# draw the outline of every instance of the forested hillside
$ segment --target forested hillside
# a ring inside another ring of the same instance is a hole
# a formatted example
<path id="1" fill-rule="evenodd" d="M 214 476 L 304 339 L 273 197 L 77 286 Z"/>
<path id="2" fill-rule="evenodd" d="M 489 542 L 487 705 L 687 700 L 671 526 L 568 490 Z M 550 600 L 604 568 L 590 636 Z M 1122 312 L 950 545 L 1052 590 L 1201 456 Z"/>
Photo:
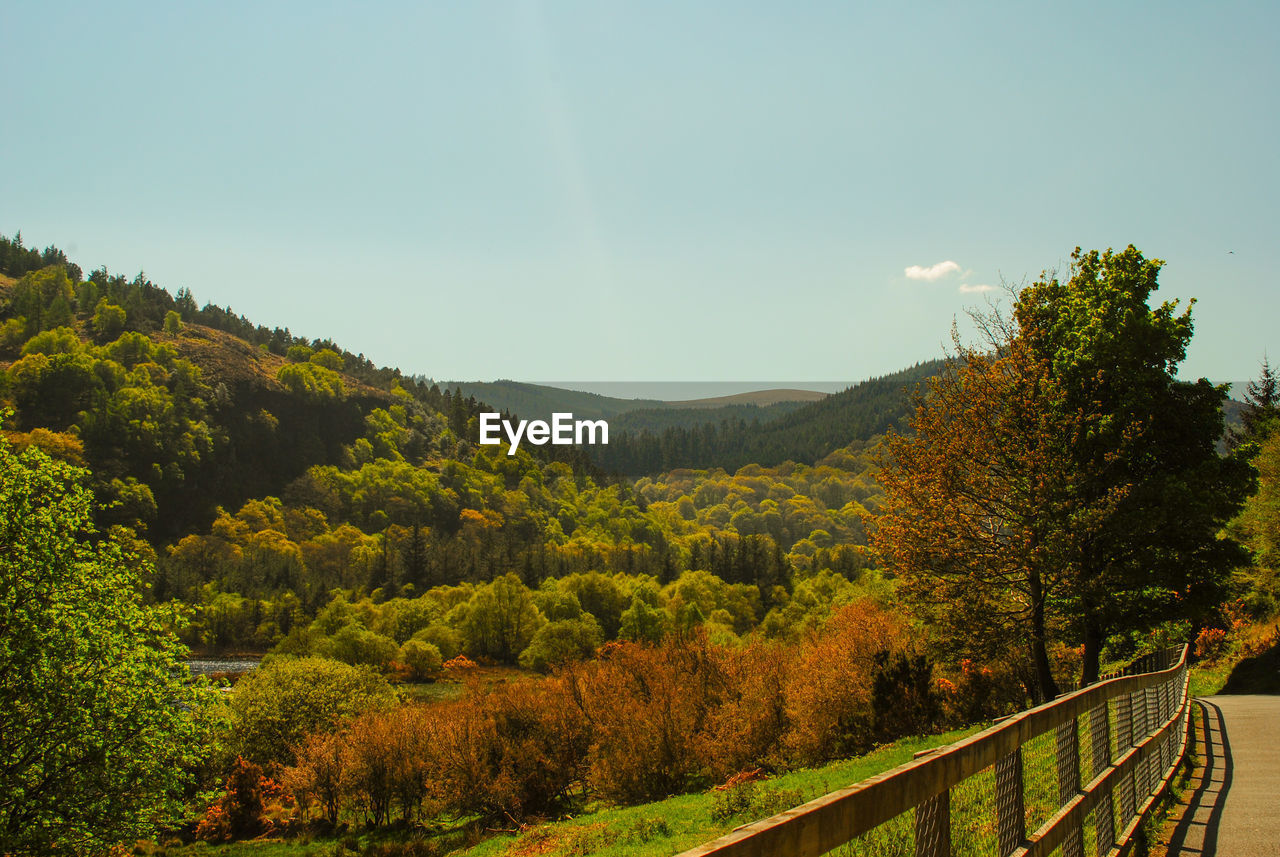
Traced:
<path id="1" fill-rule="evenodd" d="M 482 836 L 496 824 L 708 788 L 744 772 L 773 773 L 856 753 L 896 738 L 998 716 L 1155 638 L 1228 639 L 1231 615 L 1266 615 L 1275 609 L 1274 571 L 1258 572 L 1249 599 L 1225 607 L 1228 565 L 1216 569 L 1221 587 L 1195 600 L 1156 600 L 1147 613 L 1081 646 L 1071 621 L 1073 592 L 1055 581 L 1035 658 L 1019 643 L 1021 590 L 994 591 L 980 569 L 954 583 L 946 576 L 991 556 L 1014 562 L 1006 545 L 933 544 L 959 529 L 953 516 L 971 513 L 975 539 L 1004 539 L 1020 519 L 990 526 L 989 506 L 947 493 L 963 478 L 979 480 L 1001 509 L 1031 508 L 1017 492 L 1040 481 L 1012 479 L 1024 470 L 1057 478 L 1067 444 L 1036 446 L 1005 468 L 1001 460 L 1035 438 L 1024 432 L 1028 412 L 1041 421 L 1047 437 L 1059 415 L 1002 390 L 1050 365 L 1047 359 L 1012 364 L 999 348 L 938 360 L 851 387 L 810 404 L 634 409 L 611 420 L 642 420 L 640 431 L 616 430 L 592 461 L 580 449 L 523 444 L 513 455 L 506 446 L 478 444 L 478 415 L 492 408 L 461 391 L 376 366 L 334 343 L 258 326 L 185 290 L 174 296 L 140 274 L 83 273 L 55 247 L 36 252 L 0 237 L 0 496 L 23 539 L 13 552 L 49 557 L 11 576 L 25 587 L 13 615 L 44 609 L 40 622 L 8 621 L 8 628 L 38 627 L 51 640 L 109 638 L 103 645 L 152 658 L 135 693 L 151 695 L 155 730 L 174 742 L 167 754 L 143 754 L 168 829 L 212 842 L 259 836 L 264 832 L 446 825 L 456 836 Z M 1274 542 L 1275 378 L 1252 384 L 1241 431 L 1229 439 L 1242 455 L 1258 455 L 1264 490 L 1229 527 L 1256 551 Z M 1152 384 L 1201 401 L 1199 455 L 1234 480 L 1197 531 L 1213 545 L 1252 478 L 1243 459 L 1217 459 L 1220 394 L 1209 384 L 1178 386 L 1158 367 Z M 21 702 L 34 712 L 93 646 L 45 641 L 25 632 L 19 648 L 24 672 L 41 677 Z M 220 703 L 190 682 L 173 635 L 201 654 L 268 654 Z M 74 599 L 58 580 L 113 593 L 99 617 L 44 602 L 38 591 Z M 93 835 L 130 842 L 156 825 L 141 811 Z M 58 747 L 107 738 L 52 710 L 65 734 Z M 1052 491 L 1031 524 L 1058 520 Z M 104 704 L 102 717 L 130 725 L 128 707 Z M 70 817 L 64 795 L 49 801 L 51 817 Z M 1188 455 L 1180 434 L 1171 435 L 1170 459 Z M 1136 509 L 1130 519 L 1147 522 L 1161 501 Z M 591 415 L 572 393 L 557 406 Z M 991 384 L 960 383 L 988 367 Z M 1054 308 L 1059 284 L 1038 284 Z M 29 744 L 46 728 L 23 726 Z"/>
<path id="2" fill-rule="evenodd" d="M 783 413 L 772 419 L 755 421 L 744 414 L 698 425 L 674 424 L 655 431 L 650 425 L 639 431 L 621 431 L 612 436 L 609 446 L 595 449 L 592 455 L 604 470 L 636 476 L 687 467 L 721 467 L 731 471 L 750 463 L 772 466 L 785 461 L 814 461 L 855 440 L 865 441 L 897 424 L 908 412 L 908 393 L 921 382 L 939 372 L 943 362 L 936 360 L 917 364 L 909 369 L 863 382 L 843 391 Z M 665 414 L 645 411 L 657 426 Z M 780 404 L 758 410 L 762 413 L 775 413 Z M 638 416 L 640 412 L 627 413 L 628 419 Z"/>
<path id="3" fill-rule="evenodd" d="M 436 587 L 460 587 L 431 616 L 464 640 L 453 649 L 514 662 L 531 641 L 501 647 L 466 638 L 464 619 L 452 607 L 488 597 L 475 587 L 509 576 L 535 591 L 545 580 L 596 574 L 624 611 L 635 596 L 676 622 L 686 599 L 665 590 L 693 573 L 750 591 L 725 626 L 741 634 L 790 603 L 794 576 L 834 572 L 854 580 L 868 567 L 862 518 L 878 501 L 864 439 L 902 414 L 901 390 L 888 378 L 809 405 L 787 417 L 802 463 L 783 463 L 784 436 L 745 419 L 697 430 L 717 443 L 689 450 L 711 460 L 632 483 L 608 479 L 575 448 L 525 445 L 511 457 L 505 447 L 477 446 L 476 416 L 488 405 L 382 367 L 329 341 L 307 340 L 282 328 L 268 329 L 179 289 L 176 298 L 140 274 L 131 280 L 99 268 L 84 278 L 56 247 L 36 253 L 4 238 L 5 279 L 0 285 L 0 392 L 13 411 L 3 429 L 18 448 L 32 444 L 91 470 L 103 527 L 118 526 L 151 555 L 155 569 L 150 598 L 187 604 L 194 611 L 183 636 L 201 649 L 270 648 L 309 623 L 340 589 L 351 599 L 414 598 Z M 766 467 L 733 463 L 753 449 L 768 450 L 779 460 Z M 601 616 L 604 640 L 619 635 L 619 618 Z M 423 627 L 404 625 L 388 638 L 399 645 Z M 714 600 L 702 605 L 699 623 L 725 606 Z M 647 580 L 660 595 L 634 595 Z"/>
<path id="4" fill-rule="evenodd" d="M 822 394 L 797 391 L 784 399 L 765 403 L 750 401 L 752 395 L 741 395 L 685 402 L 648 399 L 627 399 L 541 385 L 502 380 L 493 382 L 469 382 L 444 385 L 486 402 L 500 409 L 528 418 L 547 418 L 554 412 L 571 412 L 578 418 L 609 420 L 612 438 L 622 433 L 660 432 L 677 429 L 694 429 L 705 425 L 726 423 L 745 426 L 771 421 L 801 408 L 813 398 L 821 398 Z"/>

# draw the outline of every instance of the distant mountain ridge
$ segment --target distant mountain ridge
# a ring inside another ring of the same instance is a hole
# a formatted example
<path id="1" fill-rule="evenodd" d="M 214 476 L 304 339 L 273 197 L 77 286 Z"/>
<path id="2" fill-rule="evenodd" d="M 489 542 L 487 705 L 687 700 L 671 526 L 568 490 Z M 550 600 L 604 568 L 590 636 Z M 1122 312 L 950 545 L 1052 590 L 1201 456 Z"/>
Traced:
<path id="1" fill-rule="evenodd" d="M 920 383 L 941 371 L 945 361 L 932 359 L 900 371 L 852 385 L 845 390 L 808 403 L 784 403 L 757 410 L 771 413 L 775 408 L 790 407 L 789 411 L 767 421 L 729 420 L 693 426 L 674 425 L 661 431 L 622 431 L 605 447 L 597 447 L 592 456 L 604 470 L 634 476 L 652 474 L 678 468 L 704 469 L 718 467 L 731 471 L 752 463 L 767 467 L 787 461 L 814 462 L 849 444 L 870 439 L 902 421 L 909 412 L 910 392 Z"/>
<path id="2" fill-rule="evenodd" d="M 450 390 L 460 389 L 465 396 L 472 396 L 499 409 L 529 417 L 544 417 L 556 411 L 569 411 L 580 417 L 600 419 L 645 409 L 715 409 L 738 406 L 766 407 L 782 403 L 807 403 L 824 398 L 829 394 L 818 390 L 790 388 L 774 388 L 692 399 L 624 398 L 552 385 L 500 379 L 492 382 L 426 381 Z"/>

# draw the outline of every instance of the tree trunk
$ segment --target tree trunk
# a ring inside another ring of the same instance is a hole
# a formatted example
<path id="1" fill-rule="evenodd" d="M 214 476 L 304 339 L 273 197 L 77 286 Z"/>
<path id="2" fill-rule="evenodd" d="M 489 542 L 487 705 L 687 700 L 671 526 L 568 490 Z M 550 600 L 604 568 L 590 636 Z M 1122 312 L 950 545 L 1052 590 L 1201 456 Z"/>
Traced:
<path id="1" fill-rule="evenodd" d="M 1058 688 L 1053 676 L 1047 655 L 1044 608 L 1044 598 L 1039 574 L 1033 573 L 1029 579 L 1032 604 L 1032 654 L 1042 701 L 1050 701 L 1058 695 Z"/>
<path id="2" fill-rule="evenodd" d="M 1104 640 L 1104 636 L 1097 621 L 1088 614 L 1090 607 L 1086 602 L 1085 606 L 1086 614 L 1084 621 L 1084 638 L 1083 659 L 1080 683 L 1082 688 L 1097 682 L 1100 674 L 1100 654 Z"/>

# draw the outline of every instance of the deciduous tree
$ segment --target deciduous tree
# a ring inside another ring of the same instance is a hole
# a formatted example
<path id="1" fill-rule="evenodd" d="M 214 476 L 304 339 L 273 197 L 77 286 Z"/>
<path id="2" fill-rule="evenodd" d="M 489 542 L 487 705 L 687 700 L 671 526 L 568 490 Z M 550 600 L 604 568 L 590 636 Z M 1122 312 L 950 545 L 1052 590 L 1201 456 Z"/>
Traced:
<path id="1" fill-rule="evenodd" d="M 891 434 L 881 477 L 890 498 L 874 542 L 914 595 L 933 612 L 952 638 L 970 648 L 1027 647 L 1041 695 L 1057 692 L 1047 654 L 1051 643 L 1083 644 L 1082 684 L 1097 680 L 1101 649 L 1110 633 L 1145 629 L 1168 619 L 1195 618 L 1222 598 L 1230 569 L 1245 560 L 1237 543 L 1218 535 L 1252 487 L 1248 463 L 1216 454 L 1226 389 L 1175 377 L 1192 333 L 1190 308 L 1178 314 L 1175 301 L 1148 308 L 1161 264 L 1130 246 L 1122 252 L 1075 251 L 1068 281 L 1049 275 L 1018 293 L 1010 319 L 996 314 L 977 317 L 989 339 L 983 348 L 959 347 L 952 363 L 917 399 L 910 435 Z"/>
<path id="2" fill-rule="evenodd" d="M 79 854 L 104 852 L 124 841 L 145 836 L 178 808 L 186 776 L 200 753 L 204 737 L 199 715 L 208 698 L 191 680 L 182 659 L 186 652 L 163 626 L 159 610 L 141 605 L 137 561 L 115 540 L 93 530 L 87 472 L 50 457 L 34 445 L 17 454 L 0 437 L 0 854 Z"/>

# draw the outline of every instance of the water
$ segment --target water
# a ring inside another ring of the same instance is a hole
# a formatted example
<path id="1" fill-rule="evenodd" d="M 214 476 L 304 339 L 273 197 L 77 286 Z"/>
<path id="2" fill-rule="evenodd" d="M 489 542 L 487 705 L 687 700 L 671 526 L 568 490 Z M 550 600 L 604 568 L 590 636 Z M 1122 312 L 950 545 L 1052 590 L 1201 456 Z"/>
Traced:
<path id="1" fill-rule="evenodd" d="M 207 675 L 218 673 L 244 673 L 254 670 L 259 664 L 259 659 L 239 658 L 194 658 L 187 661 L 192 676 Z"/>

